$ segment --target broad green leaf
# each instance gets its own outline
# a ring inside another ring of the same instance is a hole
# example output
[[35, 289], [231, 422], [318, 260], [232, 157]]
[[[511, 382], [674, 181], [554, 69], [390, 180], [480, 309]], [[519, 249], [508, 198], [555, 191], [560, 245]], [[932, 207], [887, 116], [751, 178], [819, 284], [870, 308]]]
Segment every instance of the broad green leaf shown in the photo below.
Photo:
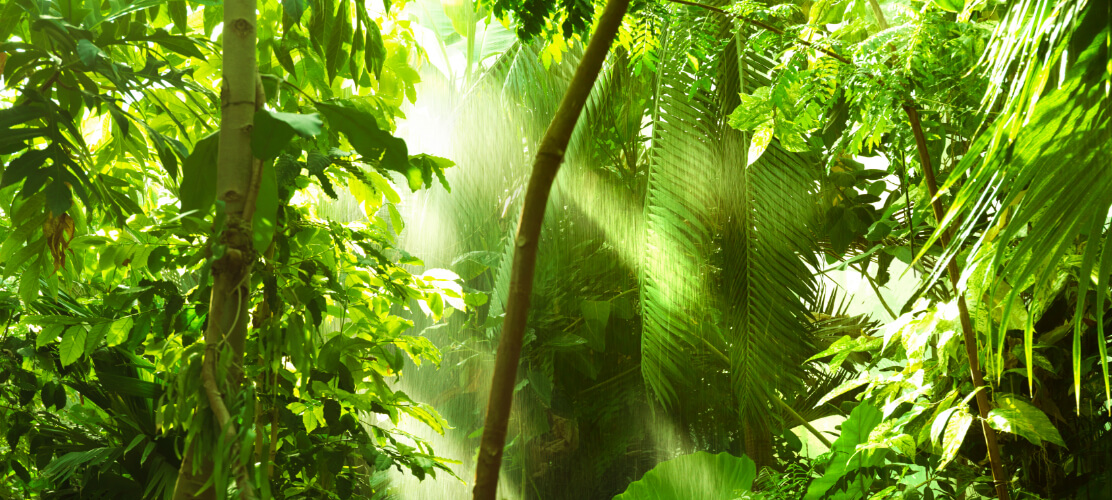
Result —
[[[833, 444], [825, 474], [811, 483], [804, 498], [806, 500], [816, 500], [822, 498], [838, 485], [840, 480], [853, 470], [877, 465], [882, 462], [887, 452], [885, 449], [859, 450], [857, 446], [868, 442], [871, 433], [883, 419], [883, 412], [865, 402], [857, 405], [841, 426], [842, 432]], [[858, 487], [867, 488], [871, 479], [865, 479]]]
[[207, 215], [215, 200], [216, 190], [217, 159], [219, 144], [219, 132], [214, 132], [197, 142], [192, 153], [183, 161], [182, 170], [182, 179], [180, 187], [180, 209], [182, 213], [196, 211], [194, 216], [203, 218]]
[[28, 305], [32, 303], [38, 298], [39, 290], [39, 282], [42, 264], [45, 257], [41, 256], [33, 260], [24, 272], [20, 280], [19, 289], [20, 298], [24, 303]]
[[817, 25], [834, 24], [842, 22], [843, 15], [845, 12], [845, 6], [846, 0], [818, 0], [811, 6], [808, 24]]
[[[421, 187], [422, 182], [426, 188], [432, 188], [432, 175], [436, 176], [446, 191], [450, 192], [451, 190], [444, 174], [444, 169], [452, 167], [455, 163], [445, 158], [424, 154], [410, 156], [410, 163], [411, 167], [407, 176], [411, 189], [415, 190]], [[416, 179], [410, 177], [420, 174], [420, 182], [416, 183], [416, 189], [414, 186]]]
[[0, 11], [0, 40], [7, 41], [15, 27], [22, 19], [25, 12], [18, 1], [13, 0], [8, 0], [4, 2], [4, 6]]
[[93, 67], [98, 56], [104, 55], [104, 52], [90, 41], [85, 39], [80, 39], [77, 43], [77, 52], [80, 59], [87, 67]]
[[62, 335], [65, 329], [65, 325], [61, 324], [51, 324], [43, 327], [36, 337], [36, 348], [40, 348], [57, 339], [61, 335]]
[[85, 346], [87, 333], [85, 327], [81, 325], [75, 325], [66, 329], [63, 335], [59, 348], [60, 359], [62, 366], [66, 366], [80, 359], [85, 352]]
[[969, 428], [974, 421], [974, 417], [965, 406], [957, 407], [957, 411], [953, 412], [947, 422], [942, 436], [943, 462], [939, 465], [939, 469], [944, 468], [949, 462], [955, 458], [964, 440]]
[[712, 454], [700, 451], [695, 453], [678, 457], [658, 464], [644, 475], [641, 479], [630, 484], [625, 492], [615, 497], [615, 500], [731, 500], [741, 497], [751, 489], [757, 473], [755, 463], [746, 456], [737, 457], [727, 453]]
[[113, 322], [109, 321], [104, 321], [91, 326], [86, 339], [85, 348], [85, 353], [92, 353], [98, 348], [100, 343], [106, 336], [109, 330], [111, 329]]
[[351, 31], [351, 21], [348, 11], [348, 1], [340, 0], [339, 10], [333, 19], [333, 23], [329, 27], [328, 44], [325, 50], [325, 65], [328, 78], [328, 84], [331, 85], [342, 62], [347, 57], [343, 52], [343, 45], [350, 43]]
[[373, 163], [378, 162], [379, 167], [401, 173], [406, 176], [413, 191], [419, 189], [423, 174], [419, 167], [410, 164], [406, 143], [380, 127], [373, 114], [368, 111], [358, 108], [356, 103], [349, 101], [334, 101], [327, 103], [318, 103], [317, 108], [329, 122], [329, 126], [345, 135], [353, 147], [364, 159]]
[[167, 5], [171, 19], [174, 25], [176, 31], [183, 35], [189, 34], [188, 17], [188, 12], [185, 0], [171, 0]]
[[741, 102], [729, 116], [729, 123], [731, 127], [744, 131], [750, 131], [773, 119], [773, 107], [769, 99], [769, 89], [765, 87], [750, 95], [740, 94]]
[[283, 0], [281, 1], [284, 11], [284, 15], [290, 17], [295, 25], [299, 23], [305, 9], [305, 0]]
[[253, 235], [253, 244], [256, 251], [260, 254], [264, 253], [273, 239], [277, 226], [277, 216], [279, 205], [278, 189], [273, 162], [268, 161], [263, 165], [262, 176], [256, 201], [256, 206], [252, 221]]
[[747, 167], [752, 166], [763, 154], [769, 145], [773, 137], [774, 130], [773, 121], [768, 120], [757, 127], [752, 136], [750, 146], [747, 153]]
[[134, 320], [130, 317], [125, 317], [112, 322], [110, 327], [106, 334], [107, 346], [113, 346], [118, 345], [126, 341], [134, 324]]
[[472, 36], [472, 30], [476, 21], [475, 15], [474, 4], [472, 0], [440, 0], [441, 5], [445, 14], [450, 20], [455, 31], [461, 36], [466, 38]]
[[318, 115], [314, 114], [305, 115], [301, 114], [277, 112], [261, 109], [255, 113], [253, 126], [251, 134], [251, 148], [255, 157], [264, 160], [270, 160], [277, 157], [280, 152], [284, 149], [295, 134], [307, 138], [314, 136], [320, 133], [322, 123]]
[[1063, 447], [1067, 446], [1058, 431], [1043, 411], [1013, 395], [1000, 394], [995, 399], [996, 407], [988, 413], [987, 420], [991, 427], [999, 431], [1015, 434], [1023, 437], [1035, 445], [1041, 445], [1043, 441], [1048, 441]]
[[178, 35], [173, 35], [164, 29], [158, 29], [152, 34], [142, 37], [131, 39], [137, 41], [147, 41], [155, 43], [173, 52], [189, 57], [204, 60], [205, 56], [197, 47], [195, 41], [189, 37]]

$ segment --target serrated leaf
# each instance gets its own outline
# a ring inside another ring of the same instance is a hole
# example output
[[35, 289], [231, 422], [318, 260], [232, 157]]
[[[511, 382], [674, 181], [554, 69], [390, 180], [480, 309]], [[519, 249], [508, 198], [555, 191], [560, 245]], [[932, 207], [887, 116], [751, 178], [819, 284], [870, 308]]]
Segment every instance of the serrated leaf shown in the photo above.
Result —
[[85, 346], [87, 333], [84, 326], [80, 325], [75, 325], [66, 329], [63, 335], [59, 348], [60, 359], [62, 366], [66, 366], [80, 359], [85, 352]]

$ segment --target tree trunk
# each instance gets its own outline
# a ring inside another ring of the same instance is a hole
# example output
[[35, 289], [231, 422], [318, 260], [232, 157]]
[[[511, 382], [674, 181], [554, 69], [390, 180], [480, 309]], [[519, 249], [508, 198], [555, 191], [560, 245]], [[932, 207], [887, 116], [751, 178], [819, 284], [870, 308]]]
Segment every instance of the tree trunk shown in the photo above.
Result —
[[499, 344], [477, 466], [473, 500], [495, 500], [499, 472], [506, 436], [524, 331], [530, 303], [538, 244], [544, 213], [554, 179], [560, 167], [572, 133], [628, 7], [630, 0], [608, 0], [591, 40], [538, 150], [523, 203], [523, 210], [516, 235], [509, 293], [501, 339]]
[[[223, 247], [223, 255], [212, 264], [213, 283], [204, 340], [205, 344], [202, 373], [203, 400], [213, 413], [213, 428], [200, 430], [207, 438], [200, 438], [201, 443], [215, 443], [217, 434], [222, 432], [226, 448], [222, 450], [204, 450], [200, 468], [195, 472], [192, 466], [196, 445], [189, 442], [173, 494], [175, 499], [214, 498], [216, 489], [226, 485], [214, 484], [198, 495], [198, 490], [213, 474], [212, 453], [227, 453], [223, 463], [231, 464], [241, 498], [255, 498], [244, 464], [238, 461], [237, 431], [225, 401], [235, 400], [242, 377], [249, 304], [250, 266], [254, 259], [251, 222], [260, 174], [260, 163], [251, 156], [250, 140], [254, 113], [264, 100], [257, 80], [256, 57], [256, 2], [252, 0], [224, 0], [223, 60], [221, 94], [222, 108], [216, 184], [218, 199], [222, 201], [225, 218], [213, 247]], [[218, 357], [222, 355], [232, 355], [224, 380], [217, 380]]]

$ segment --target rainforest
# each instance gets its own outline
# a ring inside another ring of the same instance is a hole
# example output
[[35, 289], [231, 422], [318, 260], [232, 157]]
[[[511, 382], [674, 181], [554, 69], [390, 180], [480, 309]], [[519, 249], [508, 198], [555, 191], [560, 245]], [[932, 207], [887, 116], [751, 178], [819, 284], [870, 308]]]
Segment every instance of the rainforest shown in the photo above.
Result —
[[1101, 0], [0, 0], [0, 499], [737, 500], [1112, 499], [1112, 2]]

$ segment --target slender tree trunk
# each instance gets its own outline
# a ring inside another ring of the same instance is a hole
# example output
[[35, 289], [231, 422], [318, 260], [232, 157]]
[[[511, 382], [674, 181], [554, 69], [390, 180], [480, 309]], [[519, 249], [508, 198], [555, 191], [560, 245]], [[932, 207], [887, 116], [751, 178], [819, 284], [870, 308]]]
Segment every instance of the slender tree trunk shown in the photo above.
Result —
[[[979, 364], [977, 341], [973, 329], [965, 298], [958, 286], [961, 273], [955, 257], [947, 262], [948, 273], [953, 287], [958, 296], [958, 303], [963, 341], [974, 386], [976, 401], [990, 461], [995, 487], [999, 500], [1010, 500], [996, 436], [987, 419], [991, 406], [986, 393], [984, 379]], [[917, 110], [912, 105], [905, 105], [904, 109], [908, 116], [916, 141], [921, 164], [931, 198], [933, 212], [939, 224], [944, 220], [945, 210], [937, 196], [938, 187], [933, 171], [925, 138]], [[940, 238], [943, 246], [949, 246], [951, 235], [948, 228], [942, 231]]]
[[532, 291], [538, 242], [546, 206], [555, 177], [560, 167], [572, 133], [616, 35], [629, 4], [629, 0], [608, 0], [598, 24], [558, 109], [540, 145], [523, 202], [523, 209], [515, 239], [515, 247], [508, 300], [502, 333], [498, 349], [482, 439], [477, 464], [474, 500], [495, 500], [499, 473], [522, 346], [523, 337]]
[[[217, 488], [225, 488], [220, 484], [212, 484], [198, 495], [199, 488], [209, 480], [213, 472], [211, 453], [228, 453], [223, 462], [230, 465], [242, 498], [253, 499], [255, 495], [244, 465], [238, 461], [238, 433], [226, 402], [236, 400], [242, 376], [249, 303], [250, 268], [254, 258], [251, 223], [260, 174], [260, 163], [251, 156], [250, 141], [254, 112], [265, 100], [258, 82], [255, 53], [256, 35], [256, 0], [224, 0], [222, 108], [216, 184], [218, 199], [222, 201], [225, 219], [214, 246], [223, 247], [223, 255], [212, 264], [213, 281], [207, 325], [204, 335], [205, 348], [202, 371], [203, 399], [213, 413], [214, 428], [200, 430], [211, 438], [201, 442], [213, 443], [221, 432], [226, 449], [205, 450], [200, 469], [195, 472], [193, 467], [195, 444], [188, 444], [174, 493], [174, 499], [213, 498]], [[230, 355], [227, 372], [223, 380], [217, 378], [218, 359], [222, 355]]]

